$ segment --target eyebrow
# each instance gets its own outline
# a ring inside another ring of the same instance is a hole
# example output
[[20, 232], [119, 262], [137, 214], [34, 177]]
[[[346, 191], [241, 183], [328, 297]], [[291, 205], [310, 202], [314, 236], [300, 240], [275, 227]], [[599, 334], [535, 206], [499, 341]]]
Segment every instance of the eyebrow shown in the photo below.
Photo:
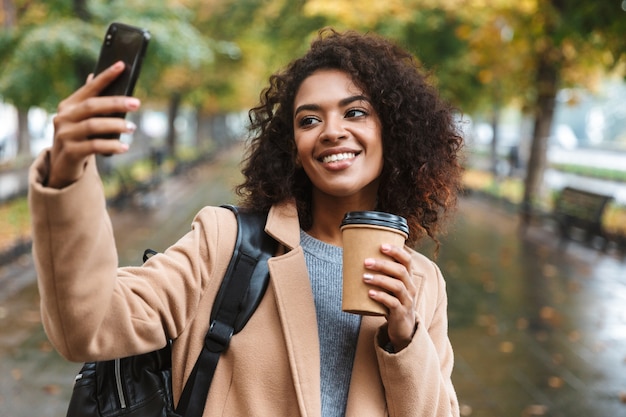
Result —
[[[356, 101], [365, 101], [371, 103], [368, 97], [361, 95], [356, 95], [354, 96], [347, 97], [339, 101], [339, 106], [342, 107], [346, 106]], [[298, 106], [294, 112], [294, 116], [298, 114], [299, 112], [307, 110], [314, 111], [320, 110], [320, 106], [316, 104], [302, 104], [304, 105]]]

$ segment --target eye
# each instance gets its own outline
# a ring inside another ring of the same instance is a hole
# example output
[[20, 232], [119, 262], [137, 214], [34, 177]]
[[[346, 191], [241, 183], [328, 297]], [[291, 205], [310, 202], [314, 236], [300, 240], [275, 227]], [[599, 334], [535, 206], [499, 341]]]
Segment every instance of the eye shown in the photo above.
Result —
[[346, 112], [345, 117], [348, 118], [363, 117], [368, 115], [368, 113], [364, 110], [354, 108], [356, 109], [351, 109]]
[[310, 116], [306, 116], [299, 119], [298, 124], [299, 127], [305, 127], [313, 125], [320, 122], [319, 121], [316, 117]]

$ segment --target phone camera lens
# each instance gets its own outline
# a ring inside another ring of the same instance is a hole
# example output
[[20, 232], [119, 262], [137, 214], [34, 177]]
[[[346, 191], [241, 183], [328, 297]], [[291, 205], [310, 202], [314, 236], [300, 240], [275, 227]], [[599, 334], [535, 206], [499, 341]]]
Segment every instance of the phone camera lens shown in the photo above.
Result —
[[105, 38], [105, 45], [107, 46], [111, 46], [113, 41], [114, 36], [117, 30], [117, 28], [115, 27], [111, 27]]

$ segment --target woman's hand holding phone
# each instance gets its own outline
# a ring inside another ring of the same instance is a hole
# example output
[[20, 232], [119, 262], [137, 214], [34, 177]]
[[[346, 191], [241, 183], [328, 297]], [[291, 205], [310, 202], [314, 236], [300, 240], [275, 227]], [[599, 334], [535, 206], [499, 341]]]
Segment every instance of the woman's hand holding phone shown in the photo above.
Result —
[[141, 103], [137, 98], [124, 96], [98, 96], [102, 91], [124, 71], [125, 64], [120, 60], [96, 76], [90, 76], [84, 85], [59, 104], [57, 114], [54, 119], [54, 141], [50, 154], [50, 167], [47, 186], [54, 188], [62, 188], [71, 184], [76, 181], [82, 176], [87, 159], [93, 154], [119, 154], [127, 151], [129, 146], [117, 140], [112, 140], [108, 138], [99, 138], [111, 133], [131, 133], [136, 129], [135, 125], [131, 122], [119, 117], [103, 117], [102, 115], [131, 112], [139, 109]]

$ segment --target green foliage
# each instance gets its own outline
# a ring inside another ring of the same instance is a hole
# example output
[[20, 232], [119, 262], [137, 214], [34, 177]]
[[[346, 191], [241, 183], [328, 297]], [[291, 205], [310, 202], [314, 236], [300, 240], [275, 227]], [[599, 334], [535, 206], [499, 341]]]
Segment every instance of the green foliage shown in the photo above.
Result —
[[480, 96], [478, 92], [482, 87], [477, 80], [478, 67], [468, 60], [467, 51], [467, 43], [455, 34], [464, 23], [455, 16], [440, 9], [432, 9], [430, 10], [416, 10], [413, 15], [406, 23], [401, 31], [396, 35], [401, 43], [410, 51], [414, 53], [427, 69], [433, 72], [438, 82], [438, 87], [444, 97], [466, 112], [476, 107], [476, 101]]
[[597, 178], [611, 181], [626, 182], [626, 171], [597, 167], [586, 166], [571, 164], [553, 164], [552, 167], [557, 170], [578, 175], [585, 177]]
[[3, 33], [0, 37], [0, 56], [4, 64], [0, 73], [0, 97], [22, 109], [38, 106], [53, 112], [59, 102], [84, 82], [86, 74], [94, 67], [106, 27], [114, 20], [147, 28], [152, 32], [152, 38], [138, 87], [150, 91], [157, 97], [168, 97], [172, 92], [162, 80], [164, 69], [179, 65], [193, 71], [206, 71], [214, 59], [214, 44], [188, 22], [194, 16], [189, 10], [181, 6], [174, 7], [162, 0], [107, 1], [103, 0], [88, 1], [89, 22], [75, 16], [73, 10], [67, 6], [68, 2], [36, 2], [23, 15], [15, 31]]
[[27, 109], [32, 106], [38, 106], [51, 110], [55, 109], [58, 102], [84, 81], [78, 79], [71, 62], [87, 59], [95, 63], [96, 55], [100, 42], [100, 36], [91, 25], [77, 19], [67, 18], [53, 21], [26, 31], [22, 36], [17, 37], [10, 58], [6, 60], [0, 78], [0, 91], [4, 99], [21, 109]]

